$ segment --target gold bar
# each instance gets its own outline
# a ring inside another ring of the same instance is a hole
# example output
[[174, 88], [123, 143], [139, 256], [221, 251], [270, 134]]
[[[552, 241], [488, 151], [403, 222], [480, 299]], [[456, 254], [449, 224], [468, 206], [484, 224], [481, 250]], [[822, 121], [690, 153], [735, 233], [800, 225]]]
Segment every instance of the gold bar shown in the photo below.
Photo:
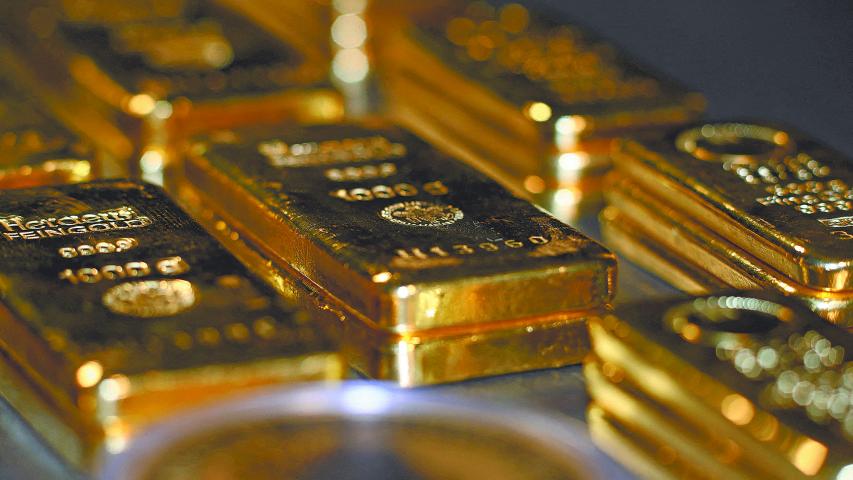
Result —
[[597, 192], [597, 186], [582, 185], [579, 179], [599, 176], [609, 165], [609, 141], [629, 133], [635, 134], [687, 122], [704, 110], [703, 97], [636, 64], [591, 32], [513, 3], [497, 9], [484, 2], [467, 2], [447, 9], [443, 15], [420, 15], [378, 50], [384, 61], [380, 72], [387, 87], [391, 113], [409, 127], [438, 144], [451, 143], [451, 148], [468, 150], [470, 155], [464, 158], [518, 194], [530, 197], [556, 210], [583, 195]]
[[[258, 12], [222, 1], [179, 1], [163, 6], [147, 0], [132, 2], [118, 9], [113, 1], [99, 0], [81, 6], [74, 0], [42, 0], [4, 7], [12, 26], [6, 34], [24, 66], [55, 110], [66, 113], [62, 120], [74, 126], [81, 124], [74, 112], [93, 110], [119, 127], [114, 134], [136, 154], [140, 165], [130, 165], [130, 171], [158, 180], [165, 163], [171, 160], [173, 144], [188, 134], [249, 123], [289, 120], [315, 122], [338, 119], [342, 114], [341, 98], [326, 81], [328, 62], [311, 61], [279, 39], [267, 23], [258, 26], [251, 21]], [[92, 135], [100, 135], [108, 129], [98, 129]]]
[[350, 306], [375, 327], [403, 334], [439, 328], [485, 325], [527, 318], [538, 319], [602, 307], [612, 299], [615, 270], [614, 257], [601, 246], [533, 206], [514, 197], [480, 173], [441, 154], [409, 133], [379, 123], [305, 128], [285, 127], [238, 131], [194, 146], [185, 166], [188, 181], [257, 236], [280, 263], [288, 264], [340, 303]]
[[[665, 267], [648, 255], [637, 259], [654, 271], [669, 270], [669, 276], [673, 277], [673, 268], [701, 272], [692, 277], [693, 281], [708, 288], [706, 293], [721, 290], [714, 287], [714, 281], [704, 277], [710, 276], [726, 286], [741, 289], [775, 289], [784, 294], [799, 298], [815, 311], [831, 322], [846, 327], [853, 325], [853, 294], [849, 292], [830, 292], [813, 289], [798, 284], [746, 251], [730, 242], [684, 213], [651, 195], [629, 179], [614, 174], [607, 192], [608, 202], [626, 217], [619, 228], [633, 228], [633, 235], [636, 240], [652, 246], [658, 252], [668, 252], [670, 268]], [[690, 285], [684, 278], [676, 279], [673, 285], [685, 291]]]
[[[845, 356], [853, 346], [849, 332], [827, 324], [801, 306], [773, 294], [744, 292], [625, 306], [610, 315], [589, 320], [593, 353], [586, 371], [596, 402], [605, 402], [608, 413], [620, 410], [635, 415], [634, 420], [662, 426], [646, 429], [657, 437], [683, 430], [684, 440], [672, 443], [686, 450], [688, 441], [710, 441], [710, 445], [727, 446], [722, 452], [709, 448], [706, 456], [696, 455], [691, 460], [731, 466], [754, 475], [781, 478], [833, 478], [846, 466], [853, 452], [853, 427], [846, 419], [850, 405], [822, 402], [820, 395], [845, 395], [845, 379], [853, 365]], [[801, 395], [799, 389], [810, 386], [822, 393], [815, 397]]]
[[853, 290], [851, 271], [853, 244], [846, 241], [853, 224], [853, 217], [849, 213], [853, 208], [853, 172], [843, 156], [795, 132], [770, 126], [731, 122], [714, 124], [700, 124], [675, 132], [663, 139], [623, 143], [616, 155], [617, 165], [624, 175], [659, 198], [779, 272], [792, 282], [813, 290], [840, 292]]
[[[12, 365], [54, 408], [58, 417], [74, 425], [79, 444], [53, 446], [62, 453], [77, 452], [80, 456], [68, 460], [82, 465], [102, 437], [108, 450], [120, 450], [127, 438], [152, 421], [239, 390], [292, 381], [342, 378], [343, 370], [338, 349], [325, 330], [313, 324], [308, 314], [276, 296], [270, 289], [254, 279], [236, 259], [153, 186], [127, 181], [112, 181], [5, 192], [0, 200], [0, 254], [4, 259], [0, 282], [3, 295], [0, 348]], [[29, 404], [16, 404], [37, 428], [39, 412], [31, 414]], [[3, 391], [5, 397], [17, 395], [16, 391]]]
[[424, 333], [399, 334], [371, 327], [368, 320], [348, 306], [335, 301], [304, 281], [298, 273], [288, 268], [287, 264], [270, 262], [267, 258], [276, 258], [276, 253], [265, 249], [264, 242], [226, 212], [212, 210], [214, 202], [185, 181], [178, 190], [179, 202], [239, 259], [289, 300], [312, 313], [312, 318], [338, 331], [343, 352], [351, 367], [370, 378], [392, 381], [406, 387], [445, 383], [486, 376], [557, 367], [578, 363], [589, 350], [585, 319], [594, 313], [556, 315], [536, 322], [525, 319], [476, 328], [454, 328], [434, 329]]

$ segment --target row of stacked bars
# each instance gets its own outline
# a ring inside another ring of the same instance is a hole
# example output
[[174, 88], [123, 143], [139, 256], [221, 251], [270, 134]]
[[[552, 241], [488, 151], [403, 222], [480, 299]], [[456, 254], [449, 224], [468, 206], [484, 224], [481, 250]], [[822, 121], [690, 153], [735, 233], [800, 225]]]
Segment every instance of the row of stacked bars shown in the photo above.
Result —
[[757, 478], [798, 478], [845, 479], [853, 472], [853, 404], [853, 363], [849, 359], [853, 338], [849, 331], [830, 324], [795, 300], [775, 293], [735, 292], [725, 294], [669, 300], [619, 307], [611, 314], [589, 320], [592, 351], [584, 363], [584, 373], [591, 400], [586, 416], [595, 442], [644, 478], [738, 479]]
[[658, 139], [621, 141], [614, 154], [616, 167], [605, 190], [609, 205], [600, 216], [604, 240], [629, 258], [688, 293], [702, 294], [727, 288], [775, 290], [800, 299], [828, 321], [848, 328], [853, 326], [850, 304], [853, 299], [853, 280], [850, 276], [853, 240], [853, 177], [846, 157], [788, 128], [739, 122], [697, 124], [676, 129]]
[[[385, 121], [343, 119], [343, 98], [325, 78], [330, 64], [288, 44], [269, 4], [141, 1], [72, 1], [2, 5], [2, 43], [4, 91], [3, 176], [9, 187], [84, 181], [74, 185], [5, 191], [0, 199], [3, 269], [2, 394], [65, 459], [85, 467], [98, 447], [120, 452], [140, 429], [164, 416], [248, 388], [290, 381], [343, 378], [345, 361], [368, 376], [417, 385], [578, 363], [588, 350], [586, 320], [612, 302], [616, 263], [609, 251], [508, 191], [482, 173]], [[127, 174], [163, 182], [198, 220], [191, 220], [154, 186], [127, 180], [98, 180]], [[308, 2], [303, 8], [324, 19], [322, 7]], [[352, 79], [341, 66], [336, 78]], [[232, 251], [228, 254], [212, 237], [216, 236]]]

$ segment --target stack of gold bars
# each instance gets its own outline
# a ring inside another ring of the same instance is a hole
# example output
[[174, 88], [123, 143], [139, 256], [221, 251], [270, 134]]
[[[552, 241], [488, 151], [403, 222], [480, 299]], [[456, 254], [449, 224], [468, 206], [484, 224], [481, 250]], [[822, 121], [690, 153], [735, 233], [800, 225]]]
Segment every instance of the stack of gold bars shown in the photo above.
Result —
[[[635, 63], [596, 34], [515, 3], [433, 1], [413, 6], [366, 0], [35, 0], [0, 4], [0, 280], [0, 394], [70, 465], [91, 472], [97, 453], [123, 453], [144, 430], [218, 400], [274, 385], [317, 380], [333, 382], [358, 374], [411, 387], [581, 363], [592, 395], [589, 423], [601, 445], [642, 475], [852, 478], [853, 368], [844, 353], [853, 349], [846, 327], [853, 325], [850, 314], [853, 180], [841, 156], [786, 128], [737, 122], [692, 125], [704, 108], [703, 97]], [[616, 290], [616, 257], [608, 249], [563, 222], [596, 210], [604, 196], [610, 204], [600, 215], [605, 239], [628, 257], [686, 291], [701, 295], [728, 288], [773, 289], [806, 302], [822, 319], [789, 297], [736, 293], [610, 311]]]

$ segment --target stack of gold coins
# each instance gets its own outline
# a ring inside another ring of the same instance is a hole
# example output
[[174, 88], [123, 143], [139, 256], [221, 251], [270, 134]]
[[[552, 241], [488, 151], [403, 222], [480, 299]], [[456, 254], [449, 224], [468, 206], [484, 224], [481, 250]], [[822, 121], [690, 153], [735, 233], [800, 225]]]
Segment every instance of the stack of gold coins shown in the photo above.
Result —
[[[326, 82], [328, 62], [309, 57], [282, 40], [266, 22], [254, 23], [258, 12], [241, 2], [234, 9], [216, 2], [187, 0], [172, 2], [137, 0], [124, 2], [76, 0], [44, 0], [11, 4], [2, 7], [11, 27], [3, 35], [14, 47], [15, 61], [36, 91], [65, 122], [92, 135], [97, 143], [107, 145], [120, 157], [128, 160], [122, 170], [159, 183], [176, 139], [201, 131], [263, 121], [325, 121], [339, 118], [343, 112], [340, 97]], [[98, 117], [98, 124], [84, 124], [79, 112]]]
[[499, 9], [479, 0], [442, 11], [440, 15], [419, 16], [395, 36], [383, 42], [381, 75], [386, 86], [390, 113], [406, 125], [489, 174], [517, 194], [532, 199], [562, 219], [570, 219], [600, 198], [602, 177], [609, 165], [609, 141], [630, 132], [635, 134], [687, 122], [704, 110], [703, 97], [634, 64], [609, 44], [574, 25], [557, 22], [531, 12], [519, 4], [507, 4]]
[[609, 315], [589, 320], [592, 351], [583, 368], [592, 402], [587, 415], [595, 441], [647, 478], [845, 478], [853, 468], [853, 411], [849, 400], [853, 390], [853, 363], [850, 359], [853, 338], [849, 332], [829, 324], [801, 305], [781, 295], [745, 292], [626, 306]]
[[170, 201], [158, 187], [120, 180], [4, 191], [0, 203], [0, 288], [3, 292], [0, 314], [2, 360], [0, 364], [0, 396], [15, 408], [57, 453], [73, 464], [86, 469], [99, 445], [111, 452], [121, 451], [130, 437], [153, 422], [240, 391], [295, 381], [340, 380], [346, 371], [333, 333], [313, 322], [309, 312], [284, 299], [254, 277], [212, 237]]
[[606, 195], [611, 206], [600, 215], [605, 238], [628, 257], [688, 292], [701, 293], [728, 287], [747, 289], [770, 288], [802, 299], [828, 320], [847, 327], [853, 325], [849, 306], [853, 298], [853, 244], [847, 240], [853, 239], [853, 172], [844, 156], [793, 130], [753, 123], [726, 122], [698, 124], [674, 131], [660, 140], [622, 142], [615, 154], [616, 168]]
[[369, 376], [393, 380], [408, 386], [578, 363], [587, 350], [585, 319], [608, 305], [614, 293], [615, 265], [611, 252], [527, 202], [517, 198], [484, 175], [429, 146], [417, 137], [382, 122], [367, 121], [356, 124], [296, 128], [286, 125], [233, 130], [209, 136], [193, 146], [185, 165], [184, 183], [179, 190], [181, 199], [221, 236], [247, 240], [271, 260], [255, 267], [293, 272], [317, 295], [320, 308], [335, 314], [352, 365]]

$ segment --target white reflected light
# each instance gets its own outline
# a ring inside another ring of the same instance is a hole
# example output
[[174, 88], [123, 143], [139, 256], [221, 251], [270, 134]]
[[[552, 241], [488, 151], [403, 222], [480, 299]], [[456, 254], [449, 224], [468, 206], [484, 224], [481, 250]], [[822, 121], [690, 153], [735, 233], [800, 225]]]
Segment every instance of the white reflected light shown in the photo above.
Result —
[[359, 47], [363, 45], [367, 37], [367, 29], [365, 21], [359, 16], [354, 14], [346, 14], [338, 17], [331, 26], [331, 35], [334, 42], [339, 46], [346, 49]]
[[368, 385], [361, 385], [352, 387], [344, 392], [342, 398], [342, 404], [345, 410], [350, 413], [368, 415], [381, 413], [387, 410], [391, 402], [391, 398], [389, 392], [382, 388]]
[[332, 69], [334, 76], [341, 81], [345, 83], [357, 83], [364, 80], [369, 72], [369, 61], [367, 56], [362, 50], [355, 48], [350, 49], [344, 49], [337, 52], [333, 60]]

